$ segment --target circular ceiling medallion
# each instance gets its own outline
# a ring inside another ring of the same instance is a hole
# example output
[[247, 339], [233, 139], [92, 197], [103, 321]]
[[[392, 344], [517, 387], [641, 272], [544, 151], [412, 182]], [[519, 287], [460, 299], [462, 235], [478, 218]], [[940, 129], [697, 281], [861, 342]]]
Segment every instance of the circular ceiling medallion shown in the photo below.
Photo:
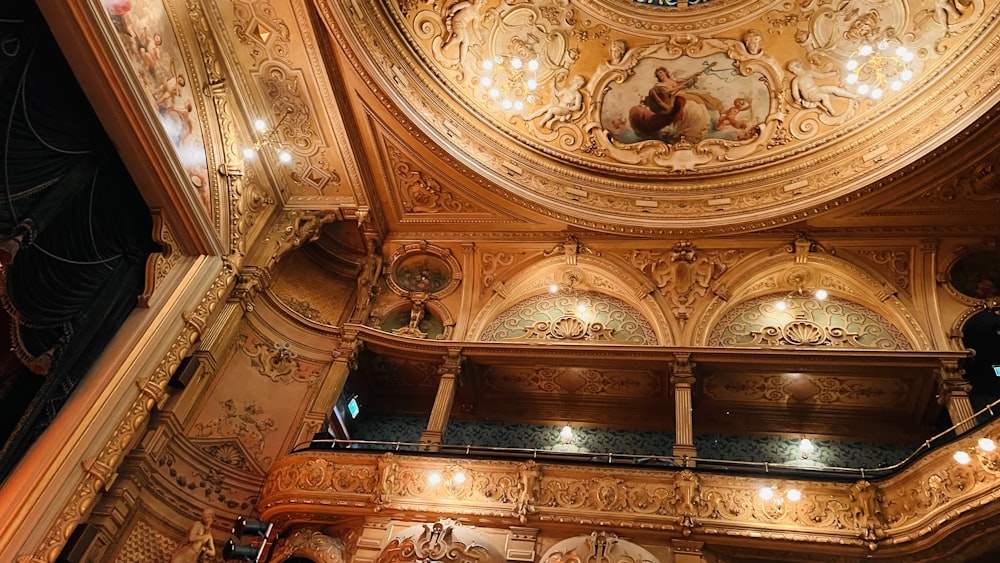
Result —
[[[937, 16], [932, 9], [911, 10], [905, 0], [847, 1], [836, 8], [826, 3], [722, 0], [672, 7], [620, 0], [589, 2], [574, 0], [472, 0], [445, 2], [410, 1], [343, 20], [357, 22], [352, 38], [373, 64], [367, 66], [384, 92], [445, 155], [465, 166], [470, 181], [521, 207], [585, 228], [635, 235], [673, 235], [682, 233], [741, 232], [797, 222], [878, 190], [878, 183], [934, 149], [977, 119], [1000, 98], [992, 72], [1000, 59], [1000, 45], [990, 39], [1000, 33], [1000, 20], [977, 2], [958, 19]], [[854, 76], [846, 64], [857, 53], [875, 50], [887, 61], [896, 56], [895, 76]], [[881, 80], [863, 91], [879, 91], [883, 97], [864, 96], [856, 80]], [[375, 28], [394, 30], [387, 40], [368, 32]]]

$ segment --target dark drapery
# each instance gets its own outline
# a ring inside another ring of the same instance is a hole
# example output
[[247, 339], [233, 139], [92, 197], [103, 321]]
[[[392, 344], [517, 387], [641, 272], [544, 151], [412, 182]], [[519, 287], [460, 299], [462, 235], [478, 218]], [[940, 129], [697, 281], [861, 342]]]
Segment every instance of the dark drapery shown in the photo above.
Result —
[[6, 476], [37, 436], [46, 428], [134, 306], [143, 287], [145, 260], [154, 249], [150, 214], [59, 51], [35, 5], [29, 0], [9, 0], [0, 7], [0, 260], [3, 264], [2, 299], [9, 327], [10, 348], [19, 361], [0, 361], [0, 436], [6, 438], [0, 454], [0, 476]]

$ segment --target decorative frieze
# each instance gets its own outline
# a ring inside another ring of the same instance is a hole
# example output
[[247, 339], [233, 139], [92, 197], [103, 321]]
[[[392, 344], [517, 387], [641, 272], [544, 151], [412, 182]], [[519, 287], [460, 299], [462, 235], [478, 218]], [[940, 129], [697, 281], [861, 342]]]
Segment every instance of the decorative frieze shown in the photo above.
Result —
[[[673, 469], [656, 470], [622, 467], [578, 466], [543, 463], [357, 452], [303, 452], [285, 457], [271, 466], [260, 507], [263, 517], [278, 522], [301, 518], [299, 505], [307, 505], [317, 522], [332, 520], [347, 509], [356, 514], [392, 514], [463, 515], [472, 522], [482, 519], [543, 524], [588, 525], [598, 521], [606, 528], [662, 530], [682, 535], [755, 537], [766, 541], [780, 538], [806, 547], [824, 545], [824, 549], [881, 550], [907, 549], [908, 543], [953, 533], [952, 522], [972, 522], [990, 515], [981, 508], [999, 497], [1000, 453], [977, 450], [975, 438], [967, 437], [952, 446], [972, 452], [972, 462], [962, 466], [951, 460], [951, 449], [932, 452], [894, 476], [877, 480], [858, 476], [839, 481], [783, 478], [764, 473], [756, 477]], [[994, 422], [983, 434], [997, 440], [998, 423]], [[776, 493], [770, 499], [758, 494], [762, 486]]]

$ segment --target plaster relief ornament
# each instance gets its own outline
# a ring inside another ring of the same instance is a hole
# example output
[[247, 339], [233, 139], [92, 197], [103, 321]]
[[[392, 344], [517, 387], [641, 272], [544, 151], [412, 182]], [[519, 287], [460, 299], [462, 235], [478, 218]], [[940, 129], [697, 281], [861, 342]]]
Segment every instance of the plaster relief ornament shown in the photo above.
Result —
[[836, 71], [819, 71], [809, 68], [807, 69], [801, 60], [796, 59], [789, 62], [787, 67], [793, 76], [790, 83], [790, 90], [793, 100], [801, 107], [808, 109], [819, 108], [831, 117], [849, 117], [857, 106], [857, 102], [852, 102], [849, 108], [838, 112], [833, 102], [834, 96], [853, 100], [857, 98], [856, 94], [836, 84], [821, 84], [817, 81], [839, 76]]
[[565, 539], [558, 542], [543, 554], [539, 562], [546, 563], [659, 563], [658, 559], [650, 552], [644, 548], [627, 540], [620, 538], [614, 533], [603, 531], [596, 531], [587, 536], [578, 536]]
[[453, 0], [445, 4], [444, 13], [442, 20], [444, 29], [441, 39], [440, 48], [442, 53], [449, 59], [455, 61], [459, 64], [466, 63], [469, 59], [470, 47], [482, 44], [481, 29], [485, 0]]
[[573, 77], [565, 88], [556, 90], [554, 93], [552, 102], [526, 118], [529, 121], [542, 117], [537, 126], [543, 128], [554, 129], [557, 124], [571, 120], [584, 107], [584, 100], [582, 89], [586, 82], [584, 77], [578, 75]]

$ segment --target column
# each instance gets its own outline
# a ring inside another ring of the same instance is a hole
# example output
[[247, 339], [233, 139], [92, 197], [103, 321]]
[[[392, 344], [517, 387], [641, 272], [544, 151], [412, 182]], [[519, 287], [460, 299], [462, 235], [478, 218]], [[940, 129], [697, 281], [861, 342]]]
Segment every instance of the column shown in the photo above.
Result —
[[438, 451], [447, 427], [454, 398], [457, 378], [461, 370], [461, 363], [462, 359], [459, 348], [450, 350], [438, 372], [440, 376], [439, 385], [426, 430], [420, 437], [423, 451]]
[[334, 359], [323, 377], [315, 398], [310, 409], [305, 413], [296, 443], [303, 443], [311, 441], [316, 434], [325, 428], [328, 419], [333, 417], [333, 409], [342, 392], [350, 373], [357, 367], [357, 356], [363, 346], [363, 342], [357, 338], [357, 331], [345, 330], [340, 344], [334, 352]]
[[952, 423], [956, 425], [956, 434], [962, 434], [975, 427], [975, 421], [972, 417], [974, 413], [969, 398], [968, 394], [972, 386], [963, 378], [964, 370], [959, 367], [958, 361], [942, 361], [942, 366], [938, 371], [939, 379], [938, 402], [946, 406]]
[[[692, 403], [692, 387], [695, 381], [695, 377], [693, 371], [695, 364], [690, 361], [690, 354], [680, 353], [675, 355], [675, 360], [671, 365], [671, 380], [674, 390], [675, 412], [675, 443], [673, 449], [673, 454], [677, 461], [684, 464], [684, 457], [692, 458], [696, 456], [696, 452], [693, 442]], [[694, 466], [694, 461], [687, 461], [686, 466]]]

